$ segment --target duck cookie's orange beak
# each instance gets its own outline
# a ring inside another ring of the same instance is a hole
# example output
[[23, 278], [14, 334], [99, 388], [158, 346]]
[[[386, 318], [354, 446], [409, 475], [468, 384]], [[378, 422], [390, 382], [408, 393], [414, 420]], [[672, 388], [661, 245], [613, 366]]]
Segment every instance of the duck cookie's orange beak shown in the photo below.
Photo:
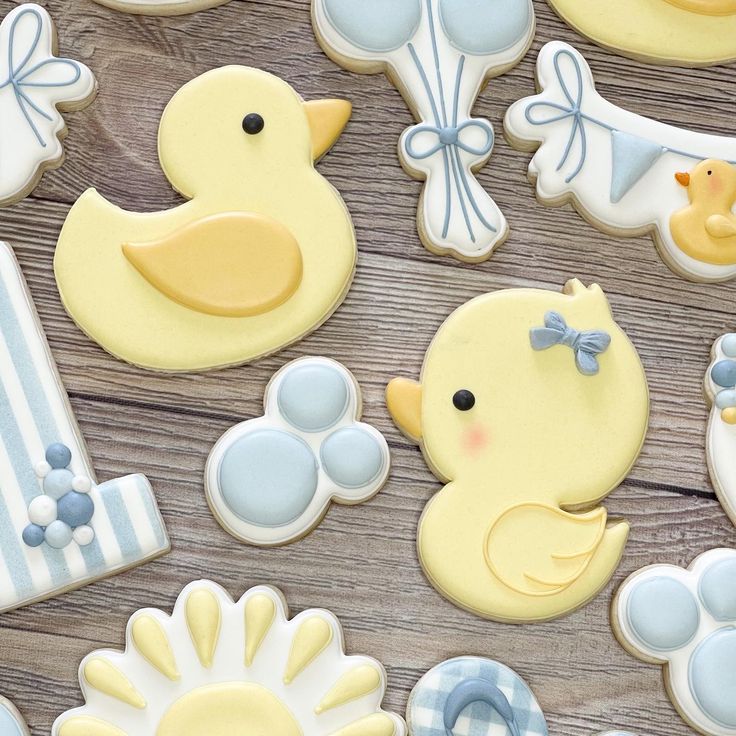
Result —
[[315, 161], [319, 160], [334, 145], [349, 121], [352, 111], [352, 106], [350, 102], [338, 99], [326, 99], [306, 102], [303, 105], [310, 126], [312, 137], [312, 154]]
[[685, 172], [676, 172], [675, 177], [678, 183], [684, 187], [689, 187], [691, 177], [689, 173]]
[[419, 442], [422, 437], [421, 415], [422, 411], [422, 388], [419, 382], [403, 378], [396, 378], [389, 383], [386, 390], [386, 400], [389, 411], [395, 423], [404, 434], [415, 442]]

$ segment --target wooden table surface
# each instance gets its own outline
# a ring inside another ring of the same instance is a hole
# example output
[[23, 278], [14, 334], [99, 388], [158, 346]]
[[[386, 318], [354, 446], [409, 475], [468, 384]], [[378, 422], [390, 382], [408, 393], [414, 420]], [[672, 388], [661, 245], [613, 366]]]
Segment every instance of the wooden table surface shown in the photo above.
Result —
[[[484, 655], [503, 661], [525, 677], [543, 706], [552, 734], [588, 736], [609, 728], [624, 728], [640, 735], [676, 736], [690, 732], [671, 706], [663, 688], [660, 668], [639, 663], [620, 647], [610, 632], [608, 610], [613, 590], [627, 574], [654, 561], [685, 565], [708, 548], [736, 543], [736, 532], [715, 498], [706, 470], [703, 440], [707, 415], [701, 386], [713, 339], [734, 326], [736, 284], [698, 285], [674, 276], [658, 257], [650, 238], [621, 239], [602, 235], [567, 207], [552, 210], [537, 203], [525, 176], [529, 155], [513, 151], [499, 134], [508, 104], [534, 91], [534, 63], [541, 44], [557, 38], [571, 42], [589, 59], [602, 94], [616, 104], [676, 125], [723, 134], [733, 132], [736, 70], [726, 67], [696, 70], [656, 67], [625, 60], [588, 43], [566, 27], [541, 0], [536, 2], [538, 30], [533, 49], [515, 70], [491, 82], [475, 109], [496, 125], [498, 147], [479, 177], [510, 221], [511, 237], [488, 263], [470, 266], [426, 252], [415, 233], [415, 213], [420, 184], [408, 178], [397, 162], [396, 141], [412, 118], [398, 93], [382, 75], [360, 76], [341, 70], [322, 53], [311, 31], [309, 0], [235, 0], [219, 8], [180, 18], [149, 18], [118, 13], [86, 0], [47, 0], [59, 32], [61, 52], [88, 64], [99, 79], [100, 95], [88, 110], [68, 115], [67, 162], [46, 176], [30, 198], [0, 212], [0, 237], [15, 246], [101, 481], [135, 471], [150, 478], [172, 539], [173, 552], [159, 560], [67, 595], [1, 616], [0, 625], [0, 692], [15, 701], [36, 735], [47, 734], [56, 715], [82, 702], [76, 674], [81, 657], [99, 647], [121, 648], [128, 616], [143, 606], [170, 608], [184, 584], [201, 577], [214, 579], [238, 597], [253, 584], [268, 583], [282, 588], [294, 612], [316, 605], [332, 610], [344, 625], [348, 650], [378, 657], [390, 673], [385, 707], [403, 714], [410, 688], [429, 667], [456, 654]], [[416, 449], [394, 429], [383, 400], [384, 385], [396, 374], [416, 377], [431, 336], [453, 308], [486, 291], [526, 285], [558, 290], [572, 276], [603, 285], [617, 317], [641, 353], [650, 382], [652, 407], [649, 434], [641, 457], [628, 478], [605, 502], [609, 512], [631, 521], [631, 538], [616, 578], [593, 603], [561, 621], [521, 627], [487, 622], [456, 608], [433, 590], [422, 574], [415, 553], [416, 526], [423, 507], [440, 486]], [[319, 169], [342, 193], [356, 225], [360, 254], [356, 280], [344, 304], [322, 328], [290, 349], [248, 366], [201, 375], [166, 376], [147, 373], [113, 359], [78, 330], [61, 307], [51, 265], [56, 239], [70, 205], [90, 185], [114, 202], [133, 210], [158, 210], [179, 202], [159, 168], [156, 152], [157, 125], [163, 107], [179, 86], [212, 67], [234, 63], [258, 66], [285, 78], [307, 99], [329, 96], [353, 100], [353, 122]], [[220, 528], [208, 509], [203, 490], [203, 466], [214, 441], [234, 423], [259, 414], [265, 383], [283, 363], [302, 355], [325, 355], [346, 363], [364, 387], [364, 417], [387, 435], [394, 462], [388, 485], [371, 502], [352, 508], [334, 506], [316, 532], [290, 547], [266, 550], [240, 544]], [[0, 0], [2, 16], [16, 3]]]

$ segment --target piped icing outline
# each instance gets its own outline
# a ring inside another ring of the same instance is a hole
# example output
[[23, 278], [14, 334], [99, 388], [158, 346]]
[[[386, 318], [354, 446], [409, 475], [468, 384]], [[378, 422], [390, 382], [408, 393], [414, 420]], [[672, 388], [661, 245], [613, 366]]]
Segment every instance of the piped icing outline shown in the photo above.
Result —
[[30, 731], [24, 719], [18, 710], [11, 701], [4, 697], [0, 696], [0, 732], [4, 736], [31, 736]]
[[100, 4], [114, 10], [136, 14], [149, 15], [184, 15], [216, 7], [225, 3], [230, 0], [94, 0]]

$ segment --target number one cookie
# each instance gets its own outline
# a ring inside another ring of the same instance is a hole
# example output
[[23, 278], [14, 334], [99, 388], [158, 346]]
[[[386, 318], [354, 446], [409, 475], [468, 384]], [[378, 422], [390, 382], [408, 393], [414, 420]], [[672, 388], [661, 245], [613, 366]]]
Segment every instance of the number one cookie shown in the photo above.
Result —
[[169, 548], [168, 538], [149, 483], [143, 475], [131, 475], [98, 485], [83, 441], [17, 261], [8, 245], [0, 242], [0, 612], [19, 607], [89, 583], [165, 553]]

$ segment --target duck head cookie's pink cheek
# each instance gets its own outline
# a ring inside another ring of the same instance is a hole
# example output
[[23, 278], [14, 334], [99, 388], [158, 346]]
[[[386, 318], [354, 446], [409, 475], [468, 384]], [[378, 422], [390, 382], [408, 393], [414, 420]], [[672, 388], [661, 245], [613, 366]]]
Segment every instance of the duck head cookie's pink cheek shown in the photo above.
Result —
[[398, 84], [418, 123], [404, 132], [399, 143], [400, 161], [409, 174], [425, 182], [417, 219], [420, 238], [430, 251], [472, 262], [486, 260], [508, 235], [508, 226], [503, 214], [475, 178], [475, 172], [489, 160], [496, 139], [490, 121], [472, 117], [472, 107], [485, 79], [503, 73], [520, 61], [532, 42], [535, 22], [532, 3], [528, 0], [499, 0], [490, 4], [466, 0], [375, 0], [367, 4], [358, 0], [312, 0], [312, 12], [316, 36], [328, 55], [341, 65], [358, 72], [386, 71]]
[[230, 736], [236, 723], [240, 733], [286, 736], [407, 736], [403, 720], [381, 708], [386, 686], [384, 667], [369, 657], [345, 654], [340, 623], [327, 610], [307, 610], [290, 620], [284, 599], [276, 589], [264, 586], [253, 588], [236, 602], [219, 586], [206, 580], [189, 584], [179, 597], [171, 616], [152, 608], [139, 611], [129, 619], [125, 652], [99, 651], [86, 656], [80, 667], [80, 680], [86, 704], [59, 716], [52, 729], [53, 736]]
[[610, 522], [598, 501], [615, 488], [637, 459], [646, 433], [649, 407], [646, 378], [636, 350], [614, 320], [602, 289], [571, 281], [561, 294], [529, 289], [501, 291], [480, 296], [457, 309], [440, 328], [425, 356], [420, 383], [397, 378], [386, 388], [389, 413], [407, 436], [419, 442], [431, 470], [447, 484], [429, 503], [422, 516], [418, 534], [419, 558], [431, 582], [451, 601], [482, 616], [505, 622], [534, 622], [560, 617], [589, 602], [616, 570], [629, 531], [626, 522]]

